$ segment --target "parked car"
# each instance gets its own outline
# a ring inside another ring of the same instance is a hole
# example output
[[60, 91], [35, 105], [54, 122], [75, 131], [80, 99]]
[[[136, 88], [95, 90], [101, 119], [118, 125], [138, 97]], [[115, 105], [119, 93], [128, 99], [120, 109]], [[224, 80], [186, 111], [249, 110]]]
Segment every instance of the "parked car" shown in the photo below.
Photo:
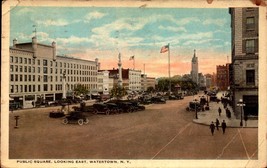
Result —
[[201, 107], [200, 102], [196, 101], [191, 101], [193, 102], [189, 102], [189, 106], [185, 109], [188, 111], [197, 111], [195, 110], [200, 111], [201, 111]]
[[83, 112], [71, 112], [70, 114], [65, 117], [62, 121], [63, 124], [74, 123], [78, 123], [80, 125], [87, 124], [89, 123], [89, 119], [85, 116], [81, 113]]
[[93, 113], [96, 114], [102, 113], [108, 115], [110, 114], [110, 111], [107, 105], [103, 103], [95, 103], [93, 106], [93, 111], [94, 109]]
[[151, 99], [152, 103], [159, 104], [165, 104], [166, 102], [166, 100], [162, 97], [158, 96], [153, 97]]

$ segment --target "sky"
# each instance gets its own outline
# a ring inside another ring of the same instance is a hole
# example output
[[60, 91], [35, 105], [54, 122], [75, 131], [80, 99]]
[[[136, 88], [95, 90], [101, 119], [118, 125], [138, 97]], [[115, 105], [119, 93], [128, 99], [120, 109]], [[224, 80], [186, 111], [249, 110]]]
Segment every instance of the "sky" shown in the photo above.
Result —
[[[50, 45], [54, 40], [57, 44], [57, 54], [70, 56], [88, 60], [94, 60], [98, 58], [101, 65], [100, 69], [108, 69], [117, 68], [118, 58], [118, 54], [121, 53], [123, 68], [134, 68], [141, 71], [151, 77], [168, 77], [168, 53], [160, 53], [161, 47], [170, 43], [170, 65], [171, 76], [178, 75], [189, 74], [191, 70], [191, 62], [195, 49], [199, 62], [199, 71], [204, 74], [216, 72], [216, 65], [224, 65], [231, 60], [231, 39], [230, 16], [228, 12], [228, 8], [219, 8], [214, 9], [208, 8], [146, 8], [112, 7], [36, 7], [19, 6], [11, 8], [10, 19], [10, 46], [14, 38], [18, 39], [18, 43], [31, 42], [31, 38], [35, 35], [35, 27], [37, 38], [39, 43]], [[128, 59], [134, 55], [134, 61]]]

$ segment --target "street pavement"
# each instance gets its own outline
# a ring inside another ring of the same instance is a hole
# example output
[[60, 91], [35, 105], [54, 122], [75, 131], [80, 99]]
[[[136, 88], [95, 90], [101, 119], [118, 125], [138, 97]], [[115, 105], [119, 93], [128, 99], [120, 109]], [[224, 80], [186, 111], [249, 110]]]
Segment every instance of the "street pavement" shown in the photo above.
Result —
[[[225, 120], [227, 127], [241, 127], [240, 124], [241, 120], [236, 118], [233, 112], [233, 109], [229, 106], [227, 106], [231, 113], [231, 118], [229, 118], [226, 116], [226, 112], [221, 102], [218, 103], [214, 102], [210, 102], [209, 104], [210, 110], [209, 110], [202, 112], [198, 112], [198, 119], [193, 119], [193, 122], [200, 124], [206, 125], [210, 125], [213, 120], [214, 124], [217, 118], [221, 124], [223, 120]], [[247, 120], [246, 123], [243, 119], [243, 127], [252, 128], [257, 128], [258, 126], [258, 120]], [[219, 116], [218, 110], [219, 106], [222, 110], [221, 116]], [[222, 94], [222, 92], [219, 92], [217, 95], [218, 98], [220, 98]]]

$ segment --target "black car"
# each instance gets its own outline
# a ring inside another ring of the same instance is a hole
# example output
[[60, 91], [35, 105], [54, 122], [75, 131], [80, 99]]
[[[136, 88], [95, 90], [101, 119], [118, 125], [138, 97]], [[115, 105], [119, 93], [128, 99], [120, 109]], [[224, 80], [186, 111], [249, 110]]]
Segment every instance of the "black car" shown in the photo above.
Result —
[[166, 101], [163, 97], [157, 96], [156, 97], [152, 97], [151, 100], [152, 103], [159, 104], [165, 104], [166, 102]]
[[89, 123], [89, 119], [80, 112], [71, 112], [70, 114], [65, 116], [65, 117], [62, 121], [63, 124], [74, 123], [78, 123], [80, 125], [87, 124]]
[[93, 113], [96, 114], [102, 113], [108, 115], [110, 114], [110, 110], [106, 104], [102, 103], [97, 103], [93, 104]]
[[201, 106], [200, 102], [194, 101], [190, 102], [189, 101], [189, 106], [185, 109], [188, 111], [201, 111]]

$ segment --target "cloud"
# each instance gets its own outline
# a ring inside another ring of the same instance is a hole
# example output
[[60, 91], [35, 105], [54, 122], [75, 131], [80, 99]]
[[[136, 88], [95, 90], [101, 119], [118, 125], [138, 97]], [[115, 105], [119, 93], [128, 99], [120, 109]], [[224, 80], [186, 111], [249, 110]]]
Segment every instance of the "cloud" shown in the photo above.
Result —
[[187, 30], [183, 27], [179, 27], [167, 26], [165, 27], [161, 25], [160, 24], [159, 29], [164, 30], [166, 30], [176, 32], [187, 32]]
[[58, 19], [56, 20], [52, 19], [48, 19], [46, 20], [40, 20], [36, 21], [37, 25], [38, 25], [42, 26], [41, 25], [48, 27], [49, 26], [65, 26], [69, 24], [68, 21], [67, 21], [63, 19]]
[[95, 19], [99, 19], [105, 16], [106, 14], [95, 11], [95, 12], [88, 13], [84, 18], [86, 22], [90, 22], [88, 21]]
[[85, 37], [81, 37], [73, 36], [73, 35], [67, 38], [56, 38], [56, 41], [60, 43], [62, 43], [62, 45], [71, 44], [75, 44], [84, 43], [91, 42], [91, 39]]
[[213, 24], [219, 26], [223, 26], [227, 23], [226, 19], [206, 19], [203, 23], [202, 21], [203, 25], [209, 25]]

